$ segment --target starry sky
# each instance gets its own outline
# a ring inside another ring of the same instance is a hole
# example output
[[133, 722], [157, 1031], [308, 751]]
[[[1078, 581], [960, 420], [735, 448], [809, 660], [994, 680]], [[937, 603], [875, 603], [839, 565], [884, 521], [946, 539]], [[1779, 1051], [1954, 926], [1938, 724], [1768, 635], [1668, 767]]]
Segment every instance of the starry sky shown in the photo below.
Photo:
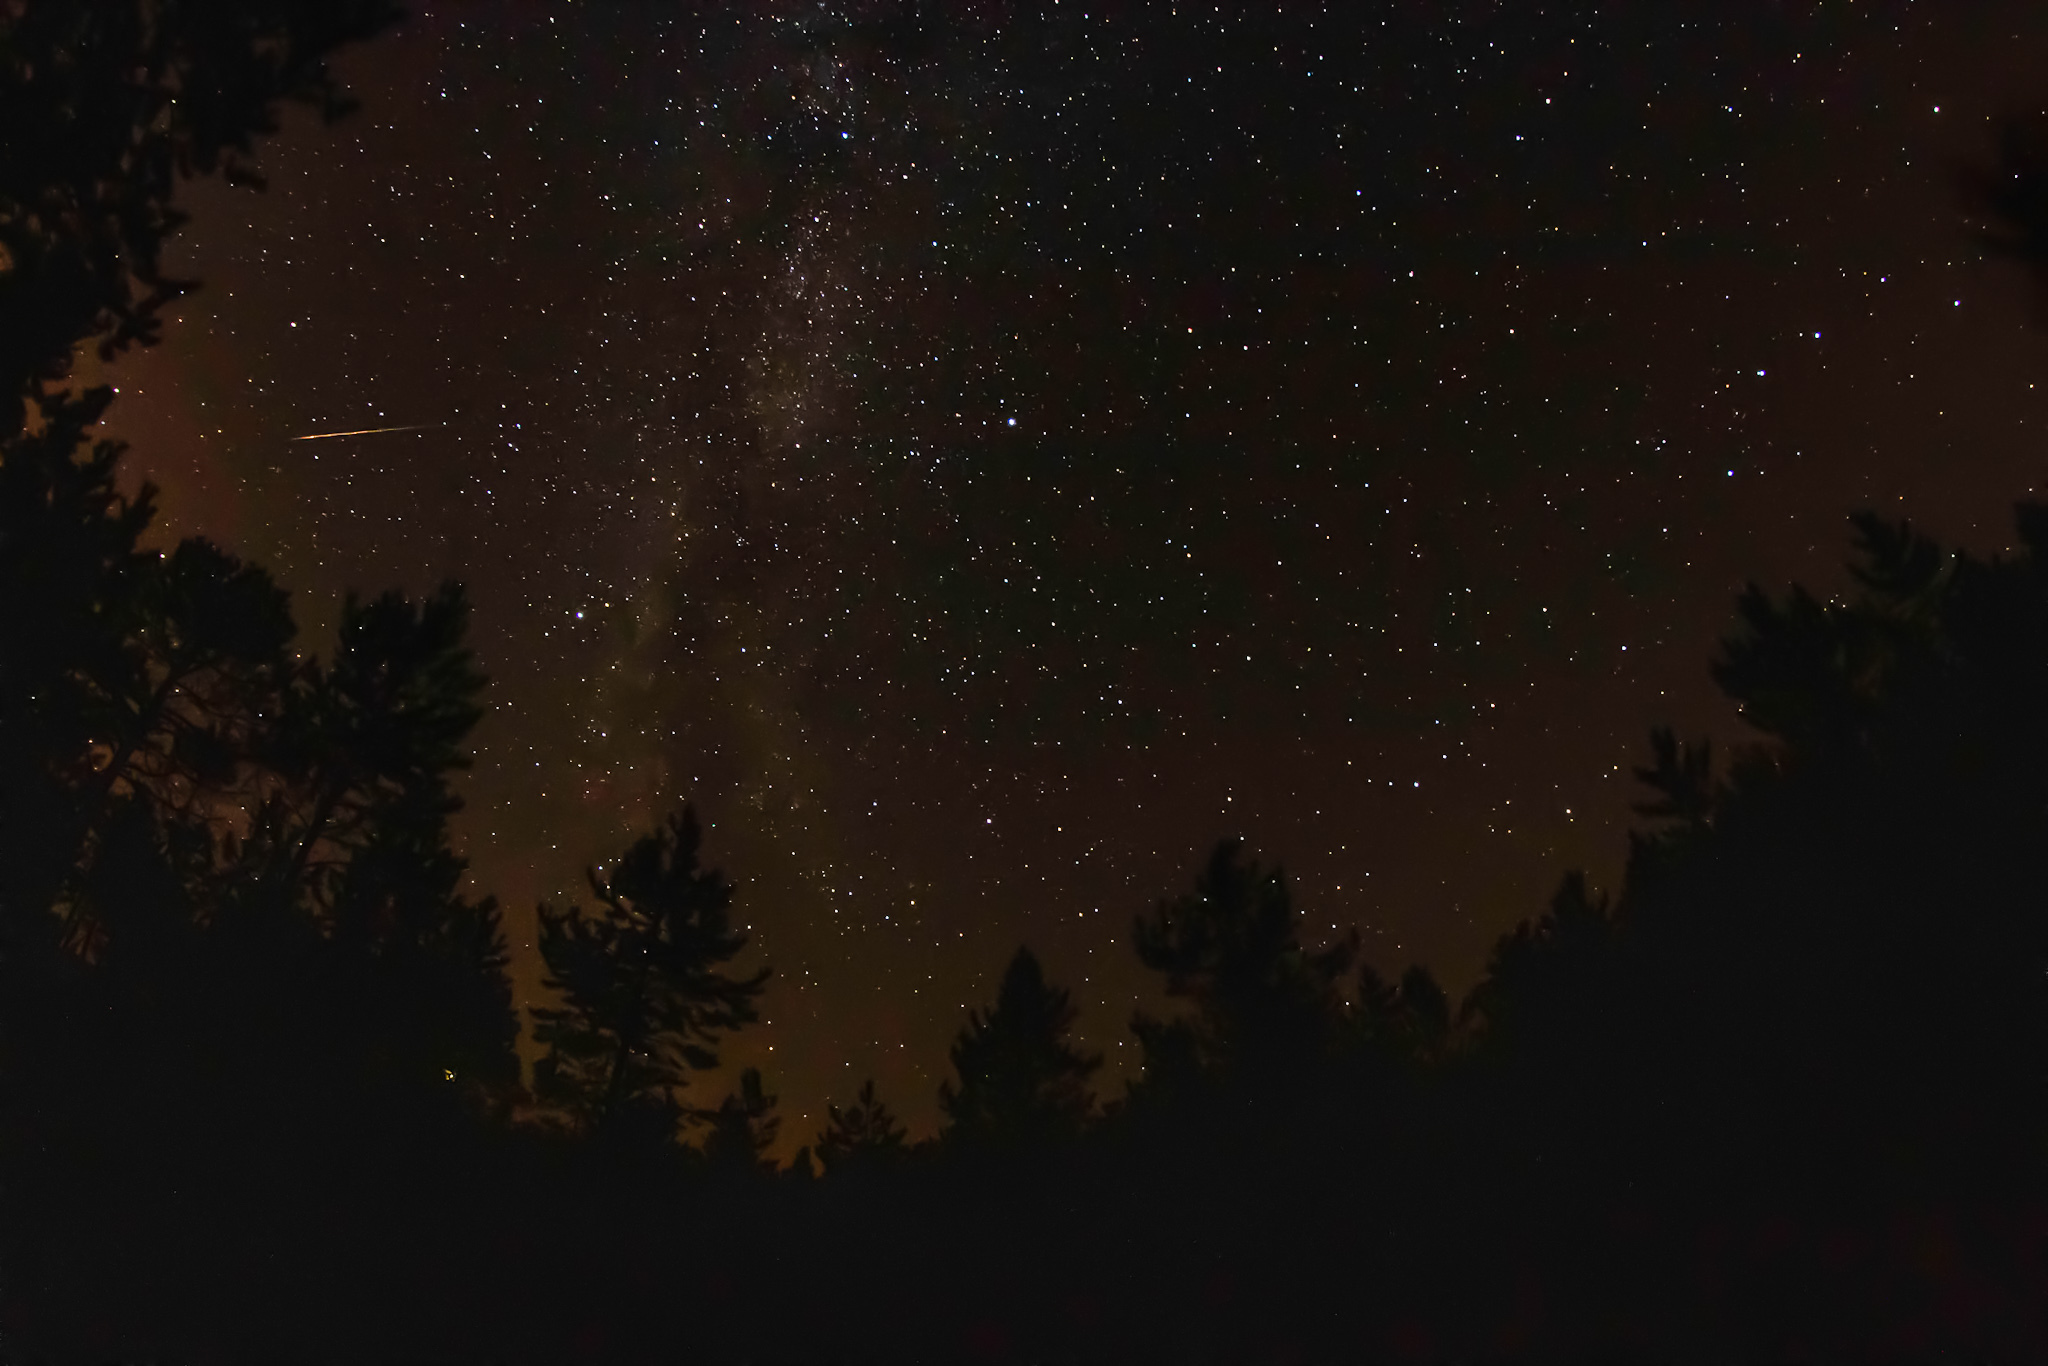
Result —
[[1076, 994], [1085, 1041], [1131, 1072], [1130, 1010], [1158, 1001], [1127, 943], [1132, 916], [1184, 887], [1219, 836], [1287, 866], [1313, 935], [1357, 927], [1380, 968], [1428, 962], [1455, 992], [1474, 981], [1495, 936], [1541, 908], [1566, 867], [1615, 880], [1649, 726], [1740, 738], [1705, 671], [1744, 580], [1840, 589], [1850, 511], [1873, 506], [1981, 551], [2006, 544], [2009, 506], [2041, 483], [2048, 361], [2017, 269], [1980, 259], [1953, 186], [1957, 167], [1990, 154], [1992, 118], [2048, 99], [2048, 10], [2005, 0], [1345, 0], [1325, 6], [1110, 0], [804, 4], [433, 4], [339, 64], [364, 108], [333, 128], [295, 116], [265, 150], [266, 193], [195, 184], [170, 266], [204, 278], [154, 349], [119, 361], [110, 431], [135, 443], [129, 472], [163, 487], [163, 535], [203, 534], [274, 569], [317, 645], [346, 590], [467, 581], [490, 695], [459, 829], [476, 885], [506, 901], [521, 1002], [539, 1000], [532, 910], [688, 797], [775, 983], [728, 1061], [762, 1065], [793, 1147], [864, 1080], [927, 1129], [950, 1038], [1023, 942]]

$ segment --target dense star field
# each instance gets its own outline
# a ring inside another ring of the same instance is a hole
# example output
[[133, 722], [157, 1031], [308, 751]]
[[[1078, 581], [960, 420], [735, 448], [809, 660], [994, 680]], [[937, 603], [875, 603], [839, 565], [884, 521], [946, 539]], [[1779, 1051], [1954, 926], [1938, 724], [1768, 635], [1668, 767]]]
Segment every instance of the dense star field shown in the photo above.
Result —
[[2048, 367], [2021, 272], [1982, 257], [1954, 187], [1959, 166], [1990, 155], [1992, 118], [2041, 97], [2048, 15], [2037, 3], [1488, 3], [892, 5], [420, 6], [408, 22], [337, 63], [364, 108], [333, 128], [297, 117], [263, 151], [267, 193], [197, 182], [168, 264], [204, 279], [155, 346], [116, 361], [109, 431], [135, 443], [125, 475], [164, 487], [161, 538], [200, 534], [272, 567], [319, 640], [345, 590], [467, 581], [489, 696], [461, 826], [474, 884], [506, 900], [523, 1003], [539, 1003], [533, 903], [582, 895], [581, 872], [690, 799], [773, 978], [758, 1026], [724, 1051], [765, 1071], [792, 1148], [865, 1078], [927, 1130], [950, 1039], [1022, 941], [1078, 999], [1081, 1042], [1134, 1069], [1128, 1017], [1150, 987], [1128, 946], [1132, 916], [1182, 888], [1220, 835], [1285, 864], [1314, 927], [1359, 930], [1383, 970], [1425, 961], [1460, 993], [1499, 934], [1539, 909], [1567, 867], [1615, 877], [1650, 726], [1738, 735], [1704, 668], [1742, 583], [1840, 585], [1850, 511], [1869, 506], [1981, 553], [2006, 546], [2012, 502], [2040, 492]]

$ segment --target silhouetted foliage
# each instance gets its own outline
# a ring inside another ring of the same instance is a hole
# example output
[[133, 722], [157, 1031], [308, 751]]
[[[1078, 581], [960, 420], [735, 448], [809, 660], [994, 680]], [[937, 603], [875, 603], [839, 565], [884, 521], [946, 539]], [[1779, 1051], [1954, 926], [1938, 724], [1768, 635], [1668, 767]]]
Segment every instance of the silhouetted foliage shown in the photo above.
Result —
[[818, 1135], [813, 1149], [828, 1173], [890, 1161], [905, 1152], [907, 1132], [877, 1093], [872, 1078], [864, 1082], [854, 1102], [848, 1106], [828, 1105], [828, 1124]]
[[26, 405], [46, 383], [64, 378], [77, 343], [97, 337], [103, 355], [156, 339], [161, 309], [194, 284], [163, 275], [161, 249], [186, 219], [172, 202], [180, 179], [221, 173], [232, 183], [261, 184], [254, 163], [255, 139], [276, 130], [281, 102], [309, 104], [331, 121], [351, 107], [326, 66], [333, 52], [389, 27], [401, 13], [389, 0], [267, 0], [223, 6], [184, 0], [113, 0], [94, 4], [17, 4], [0, 13], [0, 218], [0, 440], [21, 431]]
[[759, 1069], [747, 1068], [742, 1073], [739, 1087], [713, 1109], [693, 1112], [692, 1117], [707, 1127], [701, 1150], [714, 1169], [724, 1171], [773, 1171], [776, 1165], [769, 1154], [780, 1128], [780, 1118], [774, 1112], [777, 1097], [765, 1093]]
[[[1614, 922], [1607, 898], [1590, 896], [1582, 871], [1568, 872], [1544, 917], [1523, 923], [1496, 943], [1484, 977], [1467, 998], [1462, 1014], [1479, 1021], [1490, 1038], [1506, 1038], [1518, 1047], [1568, 1052], [1590, 1046], [1599, 1032], [1611, 1026], [1613, 975], [1617, 968]], [[1668, 751], [1669, 732], [1659, 732], [1655, 743], [1661, 754]]]
[[12, 437], [0, 451], [0, 649], [0, 880], [0, 910], [17, 950], [38, 919], [64, 895], [89, 825], [91, 803], [86, 775], [92, 771], [96, 746], [111, 738], [140, 644], [134, 637], [138, 580], [148, 568], [137, 542], [153, 513], [153, 490], [146, 487], [132, 500], [117, 491], [113, 473], [123, 448], [107, 440], [87, 445], [86, 432], [105, 410], [112, 391], [54, 400], [47, 423], [38, 432]]
[[1034, 954], [1021, 947], [1007, 965], [993, 1009], [972, 1011], [949, 1053], [958, 1082], [942, 1082], [939, 1101], [947, 1119], [944, 1137], [955, 1144], [979, 1148], [1028, 1148], [1077, 1135], [1093, 1105], [1086, 1081], [1101, 1065], [1100, 1055], [1080, 1053], [1066, 1041], [1077, 1014], [1066, 991], [1049, 985]]
[[[6, 858], [0, 908], [10, 949], [33, 956], [38, 944], [131, 974], [168, 951], [165, 935], [195, 937], [220, 961], [272, 954], [267, 971], [316, 970], [324, 984], [281, 1006], [302, 1016], [330, 989], [351, 997], [330, 1007], [390, 1036], [378, 1054], [416, 1080], [446, 1081], [448, 1072], [500, 1089], [517, 1079], [496, 909], [459, 894], [465, 864], [448, 847], [447, 819], [459, 808], [448, 781], [461, 768], [482, 682], [461, 642], [468, 609], [453, 585], [417, 608], [395, 595], [347, 608], [332, 663], [288, 657], [294, 630], [284, 596], [263, 573], [195, 539], [162, 554], [138, 548], [154, 504], [149, 488], [126, 500], [113, 487], [119, 446], [85, 443], [84, 426], [105, 408], [102, 394], [59, 404], [62, 420], [9, 442], [0, 454], [0, 583], [6, 590], [0, 654], [0, 836]], [[302, 1031], [271, 1018], [263, 1027], [303, 1041]]]
[[1165, 1069], [1183, 1070], [1189, 1065], [1266, 1067], [1315, 1053], [1327, 1040], [1340, 1009], [1338, 985], [1358, 953], [1355, 932], [1324, 950], [1309, 952], [1298, 942], [1299, 921], [1283, 873], [1244, 862], [1236, 840], [1218, 844], [1191, 894], [1159, 904], [1151, 915], [1137, 919], [1134, 944], [1144, 965], [1165, 975], [1168, 995], [1189, 1000], [1196, 1011], [1190, 1021], [1163, 1023], [1141, 1016], [1134, 1028], [1146, 1045], [1148, 1073], [1155, 1053]]
[[1389, 986], [1368, 963], [1359, 967], [1356, 999], [1352, 1007], [1352, 1033], [1364, 1044], [1405, 1063], [1426, 1066], [1444, 1061], [1453, 1043], [1453, 1023], [1449, 998], [1427, 968], [1415, 964], [1405, 971], [1397, 984]]
[[[1952, 1329], [1926, 1295], [2020, 1296], [1972, 1270], [1937, 1271], [1899, 1226], [2019, 1277], [2025, 1228], [1997, 1210], [2048, 1208], [2037, 1154], [2048, 1137], [2048, 938], [2038, 773], [2048, 759], [2048, 511], [2022, 507], [2016, 559], [1951, 554], [1903, 526], [1859, 517], [1858, 591], [1845, 602], [1749, 590], [1714, 668], [1754, 734], [1717, 750], [1654, 732], [1625, 877], [1612, 897], [1567, 873], [1545, 912], [1502, 937], [1460, 1010], [1422, 966], [1385, 979], [1346, 942], [1307, 952], [1284, 877], [1221, 845], [1185, 894], [1138, 920], [1139, 955], [1191, 1009], [1170, 1023], [1138, 1018], [1146, 1075], [1098, 1116], [1069, 998], [1024, 950], [954, 1044], [942, 1143], [915, 1150], [870, 1081], [818, 1134], [819, 1182], [806, 1149], [774, 1181], [775, 1101], [751, 1068], [716, 1106], [686, 1105], [683, 1087], [752, 1016], [766, 974], [737, 975], [728, 883], [699, 864], [700, 831], [687, 809], [592, 878], [598, 908], [545, 912], [541, 946], [559, 1004], [539, 1012], [541, 1132], [508, 1124], [510, 1019], [494, 907], [466, 897], [446, 829], [481, 682], [464, 648], [462, 595], [350, 602], [331, 658], [297, 661], [282, 597], [260, 574], [199, 543], [160, 556], [136, 549], [142, 521], [74, 429], [68, 450], [31, 435], [9, 445], [0, 568], [19, 582], [67, 562], [92, 627], [0, 656], [9, 706], [10, 820], [48, 819], [7, 879], [4, 1268], [37, 1304], [31, 1343], [62, 1343], [96, 1282], [140, 1325], [153, 1277], [210, 1306], [215, 1282], [269, 1287], [235, 1342], [289, 1347], [315, 1323], [357, 1355], [659, 1356], [675, 1331], [651, 1286], [681, 1286], [703, 1355], [818, 1357], [872, 1345], [937, 1360], [997, 1347], [1025, 1356], [1655, 1355], [1682, 1342], [1753, 1356], [1803, 1338], [1846, 1355], [1913, 1329], [2030, 1355], [2028, 1330]], [[423, 1312], [374, 1331], [339, 1327], [326, 1284], [358, 1297], [384, 1275], [463, 1296], [459, 1337]], [[314, 1248], [329, 1240], [393, 1271], [323, 1270], [303, 1250], [273, 1273], [244, 1246]], [[185, 1263], [162, 1257], [202, 1209], [222, 1232]], [[794, 1285], [818, 1308], [805, 1322], [772, 1311]], [[109, 1239], [157, 1262], [100, 1267]], [[33, 632], [36, 604], [18, 593], [6, 629]], [[7, 558], [26, 544], [67, 547], [71, 560]], [[1294, 1302], [1348, 1307], [1326, 1318], [1275, 1315]], [[696, 1152], [673, 1142], [679, 1118], [703, 1129]], [[693, 1215], [717, 1236], [676, 1238]]]
[[1641, 1159], [1660, 1151], [1667, 1182], [1720, 1182], [1716, 1188], [1874, 1190], [1879, 1182], [1961, 1178], [1961, 1148], [1976, 1152], [1975, 1177], [2017, 1176], [2018, 1151], [2047, 1133], [2048, 1093], [2036, 1059], [2048, 1036], [2048, 921], [2041, 913], [2043, 810], [2027, 793], [2048, 756], [2048, 729], [2034, 700], [2048, 680], [2048, 516], [2026, 505], [2018, 511], [2019, 558], [1983, 560], [1942, 549], [1904, 525], [1858, 515], [1857, 596], [1825, 603], [1797, 588], [1779, 599], [1752, 587], [1739, 600], [1740, 630], [1725, 642], [1712, 672], [1761, 739], [1737, 748], [1726, 773], [1715, 775], [1707, 748], [1653, 735], [1654, 763], [1638, 774], [1659, 796], [1638, 808], [1660, 824], [1633, 837], [1624, 888], [1612, 911], [1569, 878], [1545, 920], [1503, 939], [1469, 1006], [1492, 1046], [1517, 1053], [1534, 1088], [1655, 1123], [1636, 1146]]
[[716, 1042], [722, 1035], [757, 1019], [754, 1002], [769, 977], [768, 968], [737, 978], [722, 969], [745, 948], [749, 936], [730, 927], [731, 887], [717, 871], [698, 868], [701, 832], [690, 808], [635, 843], [607, 874], [591, 869], [588, 880], [601, 906], [596, 910], [540, 908], [540, 950], [548, 969], [547, 986], [564, 1004], [534, 1010], [537, 1041], [547, 1050], [534, 1070], [537, 1099], [570, 1122], [588, 1131], [670, 1140], [684, 1111], [675, 1093], [687, 1083], [688, 1072], [717, 1066]]
[[[49, 395], [45, 424], [0, 445], [0, 1157], [7, 1229], [0, 1284], [42, 1284], [57, 1324], [70, 1266], [108, 1238], [153, 1239], [181, 1224], [222, 1221], [214, 1256], [259, 1233], [262, 1209], [321, 1206], [361, 1180], [420, 1181], [484, 1112], [503, 1112], [518, 1080], [506, 955], [493, 903], [468, 898], [448, 827], [481, 683], [462, 641], [468, 609], [453, 585], [419, 605], [394, 595], [345, 607], [340, 641], [330, 661], [294, 657], [287, 598], [262, 572], [197, 539], [161, 552], [142, 548], [154, 491], [123, 497], [114, 484], [121, 448], [85, 435], [108, 399]], [[228, 1263], [200, 1261], [161, 1275], [197, 1294], [195, 1277], [228, 1275]], [[171, 1211], [149, 1172], [179, 1172]]]

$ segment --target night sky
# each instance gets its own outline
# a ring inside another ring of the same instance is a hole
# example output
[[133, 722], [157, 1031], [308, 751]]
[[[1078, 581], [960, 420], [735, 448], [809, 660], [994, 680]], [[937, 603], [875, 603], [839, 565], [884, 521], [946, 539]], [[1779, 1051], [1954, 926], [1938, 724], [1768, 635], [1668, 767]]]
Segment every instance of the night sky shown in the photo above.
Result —
[[1613, 883], [1651, 725], [1738, 737], [1705, 672], [1743, 581], [1838, 588], [1852, 509], [1874, 506], [1983, 552], [2006, 544], [2009, 507], [2043, 480], [2048, 358], [2017, 269], [1980, 260], [1952, 183], [1957, 164], [1990, 155], [1992, 117], [2048, 99], [2048, 6], [1829, 0], [1348, 1], [1330, 6], [1142, 3], [899, 4], [432, 6], [340, 64], [364, 109], [332, 129], [298, 117], [266, 149], [267, 193], [194, 185], [170, 266], [204, 278], [155, 349], [120, 361], [111, 430], [135, 443], [128, 470], [163, 486], [166, 535], [203, 534], [274, 569], [318, 646], [345, 590], [467, 581], [491, 700], [460, 826], [476, 886], [506, 901], [522, 1004], [538, 999], [532, 903], [581, 891], [580, 872], [692, 798], [775, 982], [728, 1060], [761, 1064], [793, 1147], [868, 1075], [918, 1129], [931, 1125], [947, 1042], [1022, 941], [1077, 995], [1087, 1042], [1131, 1069], [1130, 1010], [1153, 997], [1127, 941], [1133, 915], [1183, 888], [1221, 835], [1286, 865], [1315, 933], [1356, 925], [1383, 970], [1422, 960], [1462, 992], [1498, 934], [1539, 909], [1570, 865]]

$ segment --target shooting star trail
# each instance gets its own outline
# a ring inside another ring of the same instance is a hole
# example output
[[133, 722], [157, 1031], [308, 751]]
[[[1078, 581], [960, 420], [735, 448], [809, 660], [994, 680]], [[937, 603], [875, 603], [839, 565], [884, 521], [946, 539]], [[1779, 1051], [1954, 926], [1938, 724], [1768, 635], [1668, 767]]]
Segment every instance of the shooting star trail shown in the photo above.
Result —
[[294, 441], [314, 440], [426, 429], [440, 424], [409, 424], [347, 431], [308, 434], [289, 438]]

